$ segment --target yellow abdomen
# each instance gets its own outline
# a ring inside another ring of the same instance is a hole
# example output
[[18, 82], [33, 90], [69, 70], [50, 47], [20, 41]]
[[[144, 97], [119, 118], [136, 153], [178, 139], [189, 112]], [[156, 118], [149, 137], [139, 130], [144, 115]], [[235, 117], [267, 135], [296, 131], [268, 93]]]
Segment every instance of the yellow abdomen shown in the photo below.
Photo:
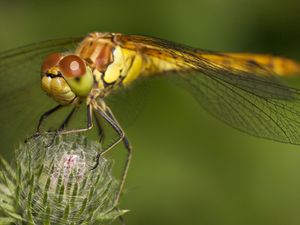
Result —
[[269, 55], [267, 54], [240, 53], [222, 53], [220, 54], [200, 54], [200, 56], [217, 64], [227, 67], [243, 71], [257, 74], [261, 75], [268, 74], [272, 74], [280, 76], [291, 76], [300, 74], [300, 65], [296, 62], [287, 58]]

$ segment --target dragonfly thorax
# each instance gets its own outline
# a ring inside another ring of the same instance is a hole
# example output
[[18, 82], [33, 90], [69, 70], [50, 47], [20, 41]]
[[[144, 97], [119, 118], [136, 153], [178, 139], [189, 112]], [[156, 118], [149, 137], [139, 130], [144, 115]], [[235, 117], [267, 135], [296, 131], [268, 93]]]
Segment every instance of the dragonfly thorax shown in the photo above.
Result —
[[132, 50], [126, 49], [120, 46], [116, 39], [119, 34], [105, 33], [91, 33], [83, 40], [75, 52], [81, 58], [85, 60], [85, 61], [92, 69], [97, 88], [101, 90], [103, 95], [106, 95], [111, 90], [120, 85], [127, 86], [133, 80], [135, 80], [140, 73], [142, 68], [142, 57], [140, 52], [136, 50]]

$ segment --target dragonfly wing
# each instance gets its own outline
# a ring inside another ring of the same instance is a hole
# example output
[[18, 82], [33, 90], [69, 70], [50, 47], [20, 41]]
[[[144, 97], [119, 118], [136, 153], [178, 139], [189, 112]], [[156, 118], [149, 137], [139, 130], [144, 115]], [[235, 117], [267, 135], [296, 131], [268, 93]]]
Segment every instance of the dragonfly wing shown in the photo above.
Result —
[[215, 116], [233, 127], [252, 135], [287, 143], [300, 144], [300, 90], [283, 84], [275, 74], [270, 73], [266, 70], [262, 73], [257, 74], [233, 68], [216, 65], [212, 62], [202, 60], [198, 57], [192, 62], [197, 65], [194, 70], [200, 72], [180, 77], [189, 85], [188, 89], [204, 108]]
[[111, 108], [114, 113], [120, 124], [123, 128], [127, 128], [131, 126], [135, 121], [143, 110], [147, 104], [148, 99], [149, 95], [148, 94], [152, 84], [143, 79], [134, 83], [132, 86], [124, 88], [120, 87], [109, 96], [105, 98], [107, 105]]
[[[175, 64], [180, 68], [177, 71], [178, 77], [184, 82], [186, 87], [205, 109], [218, 118], [233, 127], [252, 135], [287, 143], [300, 144], [300, 90], [284, 85], [271, 68], [266, 65], [254, 62], [249, 67], [248, 60], [230, 59], [236, 64], [227, 66], [217, 61], [211, 60], [211, 58], [222, 57], [231, 57], [230, 55], [224, 56], [207, 51], [196, 49], [159, 39], [149, 37], [127, 35], [120, 37], [120, 43], [125, 47], [131, 49], [141, 49], [145, 56], [149, 56], [156, 57]], [[214, 57], [204, 57], [208, 55], [214, 55]]]
[[[293, 95], [293, 98], [286, 99], [263, 97], [261, 92], [259, 95], [254, 94], [255, 88], [250, 91], [236, 84], [232, 84], [219, 78], [208, 76], [207, 75], [194, 73], [187, 78], [180, 75], [180, 82], [183, 83], [187, 90], [193, 95], [203, 108], [216, 117], [229, 125], [242, 131], [255, 136], [287, 143], [300, 144], [300, 99], [299, 90], [289, 88], [288, 95]], [[266, 96], [270, 95], [270, 90], [267, 90]]]
[[21, 48], [0, 53], [0, 82], [1, 86], [0, 91], [0, 127], [1, 131], [0, 140], [1, 152], [7, 152], [13, 149], [11, 147], [17, 144], [33, 133], [39, 117], [45, 112], [55, 105], [55, 102], [50, 98], [44, 94], [40, 87], [40, 67], [45, 56], [52, 52], [70, 51], [80, 40], [80, 38], [69, 38], [65, 39], [59, 39], [32, 44]]

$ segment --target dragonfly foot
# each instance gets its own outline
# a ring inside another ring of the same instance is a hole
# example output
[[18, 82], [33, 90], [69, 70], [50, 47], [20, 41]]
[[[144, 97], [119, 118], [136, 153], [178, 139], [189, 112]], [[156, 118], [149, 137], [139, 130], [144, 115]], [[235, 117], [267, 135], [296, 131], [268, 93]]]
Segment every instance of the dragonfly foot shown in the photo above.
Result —
[[39, 132], [37, 132], [31, 136], [26, 138], [24, 142], [25, 143], [29, 142], [30, 140], [38, 137], [41, 135]]
[[53, 145], [56, 138], [59, 134], [59, 132], [57, 131], [53, 132], [49, 132], [48, 134], [52, 134], [53, 136], [50, 142], [46, 145], [44, 146], [47, 148], [51, 147]]
[[92, 167], [91, 171], [97, 168], [99, 164], [101, 154], [99, 152], [96, 156], [96, 161], [95, 159], [96, 162], [94, 166]]

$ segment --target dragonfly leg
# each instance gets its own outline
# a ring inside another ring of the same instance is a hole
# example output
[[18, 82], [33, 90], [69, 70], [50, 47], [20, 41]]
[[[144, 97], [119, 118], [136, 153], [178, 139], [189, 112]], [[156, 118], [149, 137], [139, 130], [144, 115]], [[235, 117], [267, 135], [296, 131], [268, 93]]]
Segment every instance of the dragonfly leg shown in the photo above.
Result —
[[65, 129], [69, 122], [72, 117], [77, 110], [78, 108], [76, 105], [64, 120], [62, 124], [60, 126], [57, 131], [60, 131]]
[[55, 132], [52, 139], [48, 145], [45, 147], [50, 147], [54, 142], [55, 139], [58, 135], [60, 130], [61, 131], [65, 129], [65, 128], [68, 124], [70, 120], [76, 111], [77, 111], [78, 107], [74, 106], [72, 110], [64, 120], [57, 130]]
[[77, 133], [86, 131], [90, 130], [93, 126], [92, 119], [92, 109], [90, 105], [88, 105], [87, 108], [87, 124], [86, 128], [82, 128], [69, 130], [59, 130], [58, 129], [57, 134], [64, 134]]
[[[107, 106], [106, 105], [106, 109], [107, 113], [110, 117], [111, 118], [115, 121], [117, 125], [121, 128], [121, 126], [114, 115], [111, 109]], [[126, 136], [124, 132], [123, 142], [127, 150], [131, 152], [132, 151], [132, 147], [129, 142], [129, 141]]]
[[96, 104], [95, 103], [95, 108], [94, 110], [104, 118], [112, 127], [117, 133], [119, 136], [117, 140], [116, 140], [107, 147], [103, 151], [99, 152], [96, 156], [96, 162], [94, 166], [93, 166], [91, 170], [94, 170], [99, 165], [99, 161], [100, 157], [109, 151], [119, 143], [122, 141], [125, 136], [125, 135], [122, 129], [121, 128], [103, 109]]
[[40, 133], [40, 129], [43, 122], [46, 118], [50, 116], [50, 115], [63, 107], [62, 105], [57, 105], [57, 106], [53, 108], [41, 115], [41, 116], [38, 123], [36, 130], [37, 133]]
[[103, 143], [105, 137], [104, 135], [104, 131], [101, 125], [99, 118], [98, 119], [97, 115], [95, 115], [96, 126], [98, 131], [99, 141], [101, 143]]
[[[119, 187], [119, 192], [115, 201], [116, 201], [117, 204], [119, 201], [120, 196], [124, 186], [128, 172], [132, 156], [132, 147], [124, 132], [123, 143], [127, 152], [127, 157], [124, 168], [123, 173], [121, 178], [120, 189]], [[115, 117], [113, 113], [109, 107], [106, 107], [108, 115], [117, 123], [119, 127], [121, 127], [119, 123]], [[123, 220], [122, 222], [124, 222]]]
[[42, 124], [45, 120], [48, 117], [55, 112], [63, 107], [62, 105], [58, 105], [48, 111], [42, 114], [37, 125], [36, 129], [36, 133], [33, 135], [27, 138], [26, 137], [25, 143], [29, 141], [31, 139], [39, 136], [40, 134], [40, 129]]
[[118, 192], [115, 199], [115, 205], [118, 205], [120, 197], [121, 194], [124, 186], [131, 160], [132, 152], [132, 148], [128, 140], [125, 135], [124, 131], [123, 130], [114, 116], [112, 112], [109, 107], [106, 107], [106, 110], [104, 110], [98, 106], [96, 106], [96, 110], [112, 127], [118, 134], [120, 138], [110, 145], [104, 150], [97, 155], [97, 159], [96, 164], [92, 169], [96, 168], [99, 162], [99, 158], [103, 155], [109, 151], [119, 143], [120, 143], [122, 140], [127, 151], [127, 157], [124, 168], [121, 178], [121, 182], [120, 183]]

